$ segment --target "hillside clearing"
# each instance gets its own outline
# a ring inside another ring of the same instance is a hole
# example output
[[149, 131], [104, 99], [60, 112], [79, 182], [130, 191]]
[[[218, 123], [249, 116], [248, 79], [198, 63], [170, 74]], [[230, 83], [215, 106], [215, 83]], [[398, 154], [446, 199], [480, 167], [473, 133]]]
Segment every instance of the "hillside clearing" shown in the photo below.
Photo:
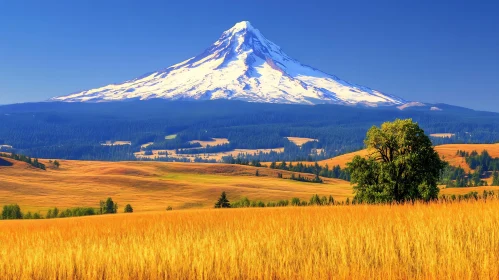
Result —
[[213, 138], [213, 140], [205, 140], [207, 141], [199, 140], [195, 140], [189, 141], [191, 144], [198, 143], [202, 146], [200, 147], [214, 146], [226, 144], [230, 143], [229, 142], [227, 138]]
[[301, 146], [306, 143], [314, 141], [318, 141], [318, 139], [309, 138], [299, 137], [286, 137], [288, 140], [298, 146]]
[[127, 145], [131, 145], [131, 141], [106, 141], [106, 143], [103, 143], [100, 145], [105, 146], [116, 146]]
[[442, 138], [450, 138], [455, 136], [455, 134], [453, 133], [436, 133], [428, 135], [431, 137]]

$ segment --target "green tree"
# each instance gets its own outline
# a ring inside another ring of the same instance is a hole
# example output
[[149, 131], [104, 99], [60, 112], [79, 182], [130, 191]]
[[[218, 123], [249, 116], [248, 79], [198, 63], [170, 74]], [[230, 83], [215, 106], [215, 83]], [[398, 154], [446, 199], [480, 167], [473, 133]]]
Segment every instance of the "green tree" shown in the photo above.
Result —
[[108, 214], [117, 213], [118, 207], [117, 203], [113, 203], [115, 202], [110, 197], [104, 202], [105, 201], [100, 201], [100, 213], [103, 214]]
[[293, 206], [300, 206], [300, 199], [296, 197], [294, 197], [293, 199], [292, 197], [291, 204]]
[[421, 199], [427, 201], [438, 198], [439, 191], [437, 184], [444, 165], [432, 145], [431, 141], [420, 127], [410, 119], [404, 120], [397, 119], [393, 122], [386, 122], [379, 128], [374, 126], [367, 132], [365, 144], [369, 152], [367, 157], [356, 156], [348, 165], [351, 175], [351, 182], [354, 186], [355, 198], [356, 202], [376, 203], [398, 201], [396, 202], [410, 201]]
[[330, 195], [328, 200], [328, 204], [333, 205], [335, 204], [335, 201], [332, 195]]
[[132, 213], [133, 211], [133, 209], [131, 205], [129, 204], [127, 204], [124, 209], [124, 213]]
[[493, 175], [492, 187], [493, 186], [499, 186], [499, 172], [497, 171], [495, 171]]
[[225, 192], [222, 192], [221, 196], [215, 204], [215, 208], [230, 208], [231, 206], [229, 200], [228, 200]]
[[317, 194], [313, 195], [310, 199], [309, 204], [312, 205], [321, 205], [321, 200]]
[[7, 219], [22, 219], [23, 217], [23, 213], [22, 213], [20, 208], [19, 205], [15, 204], [11, 204], [13, 205], [5, 205], [3, 208], [2, 215], [2, 219], [6, 220]]

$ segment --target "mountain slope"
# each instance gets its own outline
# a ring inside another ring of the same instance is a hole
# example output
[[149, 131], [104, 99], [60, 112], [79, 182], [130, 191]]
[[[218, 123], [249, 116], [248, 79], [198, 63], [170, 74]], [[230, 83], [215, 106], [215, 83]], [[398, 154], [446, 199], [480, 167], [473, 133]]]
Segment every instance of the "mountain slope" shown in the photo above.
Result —
[[330, 103], [334, 104], [375, 106], [382, 105], [402, 105], [406, 103], [403, 99], [376, 91], [369, 88], [352, 84], [308, 66], [302, 64], [284, 53], [281, 48], [267, 39], [247, 21], [242, 21], [223, 33], [219, 39], [201, 54], [185, 61], [167, 68], [121, 84], [115, 84], [50, 99], [54, 101], [81, 102], [89, 101], [94, 102], [133, 99], [145, 100], [155, 98], [178, 100], [234, 99], [253, 102], [316, 104]]

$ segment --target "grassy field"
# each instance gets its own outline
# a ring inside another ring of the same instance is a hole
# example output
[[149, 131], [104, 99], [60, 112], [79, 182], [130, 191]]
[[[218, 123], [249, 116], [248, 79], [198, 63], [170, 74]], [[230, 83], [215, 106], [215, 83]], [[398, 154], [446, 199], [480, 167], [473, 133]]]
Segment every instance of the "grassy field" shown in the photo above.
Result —
[[[99, 201], [111, 197], [118, 202], [121, 212], [124, 205], [130, 203], [137, 212], [165, 210], [169, 205], [176, 209], [203, 208], [212, 208], [214, 202], [222, 191], [226, 191], [233, 202], [245, 196], [252, 200], [273, 201], [295, 197], [307, 200], [314, 194], [325, 195], [333, 195], [335, 199], [340, 201], [353, 196], [351, 184], [342, 180], [324, 178], [325, 184], [315, 184], [276, 178], [278, 173], [283, 173], [284, 178], [290, 178], [291, 172], [237, 165], [213, 164], [142, 162], [103, 162], [81, 161], [61, 161], [61, 169], [53, 169], [45, 159], [41, 161], [49, 166], [47, 171], [36, 169], [24, 163], [12, 161], [14, 166], [0, 167], [0, 205], [18, 203], [25, 212], [30, 211], [43, 213], [51, 207], [65, 208], [76, 207], [97, 207]], [[469, 151], [487, 149], [492, 156], [499, 157], [499, 144], [493, 145], [443, 145], [436, 148], [442, 156], [453, 164], [465, 167], [464, 159], [456, 156], [457, 149]], [[460, 188], [442, 189], [440, 194], [463, 194], [472, 191], [499, 190], [497, 187], [480, 187], [476, 188]], [[332, 166], [350, 161], [354, 154], [347, 154], [320, 163], [326, 162]], [[257, 168], [261, 176], [255, 177]]]
[[[290, 172], [236, 165], [214, 164], [143, 162], [103, 162], [81, 161], [61, 161], [61, 169], [52, 169], [45, 159], [41, 161], [49, 166], [47, 171], [34, 168], [24, 163], [8, 160], [15, 164], [10, 167], [0, 167], [0, 205], [18, 203], [24, 211], [39, 211], [43, 213], [49, 208], [54, 207], [65, 208], [81, 206], [90, 207], [97, 207], [100, 200], [110, 197], [119, 203], [121, 213], [124, 205], [130, 203], [137, 212], [146, 211], [165, 210], [169, 205], [176, 209], [213, 207], [215, 201], [222, 191], [227, 191], [230, 201], [245, 196], [252, 200], [274, 201], [296, 197], [307, 200], [314, 194], [333, 196], [340, 201], [352, 196], [351, 188], [348, 182], [335, 179], [325, 179], [325, 184], [313, 184], [277, 178], [277, 172], [283, 173], [283, 178], [290, 178]], [[259, 171], [259, 177], [254, 176]]]
[[[499, 143], [495, 144], [449, 144], [436, 146], [435, 149], [444, 160], [448, 161], [451, 165], [463, 167], [466, 171], [470, 170], [468, 165], [466, 163], [464, 158], [457, 155], [457, 151], [461, 150], [469, 152], [476, 151], [479, 153], [483, 151], [483, 150], [487, 150], [492, 157], [499, 157]], [[367, 149], [355, 152], [346, 154], [340, 156], [325, 160], [319, 162], [320, 165], [328, 164], [330, 167], [338, 165], [345, 167], [347, 163], [351, 161], [355, 155], [366, 156], [368, 153]]]
[[3, 279], [353, 279], [499, 279], [499, 201], [474, 202], [404, 205], [297, 207], [251, 209], [193, 210], [109, 215], [66, 219], [19, 221], [0, 221], [0, 274]]

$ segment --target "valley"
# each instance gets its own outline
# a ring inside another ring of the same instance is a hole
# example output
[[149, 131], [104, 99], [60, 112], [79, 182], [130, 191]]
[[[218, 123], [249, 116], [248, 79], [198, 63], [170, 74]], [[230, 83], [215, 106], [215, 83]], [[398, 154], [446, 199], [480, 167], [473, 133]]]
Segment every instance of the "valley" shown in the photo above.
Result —
[[[174, 210], [197, 208], [212, 208], [214, 202], [222, 191], [227, 192], [230, 200], [235, 201], [247, 196], [250, 200], [260, 200], [266, 203], [284, 199], [289, 200], [294, 197], [307, 201], [312, 195], [327, 196], [332, 195], [338, 202], [353, 198], [352, 187], [349, 182], [339, 179], [323, 178], [324, 184], [317, 184], [288, 180], [293, 174], [313, 178], [313, 174], [301, 173], [269, 168], [270, 163], [262, 163], [264, 167], [214, 163], [175, 163], [131, 161], [119, 162], [60, 160], [60, 167], [57, 168], [47, 160], [39, 160], [47, 166], [47, 171], [34, 168], [23, 162], [14, 161], [10, 159], [2, 159], [14, 166], [0, 166], [0, 181], [2, 185], [0, 192], [0, 205], [15, 203], [19, 204], [23, 210], [44, 213], [48, 208], [97, 207], [99, 201], [111, 196], [120, 206], [130, 203], [137, 212], [165, 210], [170, 205]], [[478, 151], [487, 150], [494, 157], [499, 157], [499, 144], [454, 144], [435, 147], [441, 157], [452, 165], [469, 169], [463, 157], [457, 156], [457, 151]], [[343, 167], [356, 155], [366, 155], [366, 149], [318, 162], [322, 167], [327, 164], [330, 168], [336, 165]], [[486, 186], [482, 187], [448, 188], [441, 186], [441, 194], [447, 195], [467, 193], [473, 191], [481, 192], [491, 190], [499, 191], [499, 187]], [[311, 166], [314, 162], [301, 162]], [[487, 178], [489, 186], [492, 178]], [[278, 178], [279, 172], [283, 178]]]

